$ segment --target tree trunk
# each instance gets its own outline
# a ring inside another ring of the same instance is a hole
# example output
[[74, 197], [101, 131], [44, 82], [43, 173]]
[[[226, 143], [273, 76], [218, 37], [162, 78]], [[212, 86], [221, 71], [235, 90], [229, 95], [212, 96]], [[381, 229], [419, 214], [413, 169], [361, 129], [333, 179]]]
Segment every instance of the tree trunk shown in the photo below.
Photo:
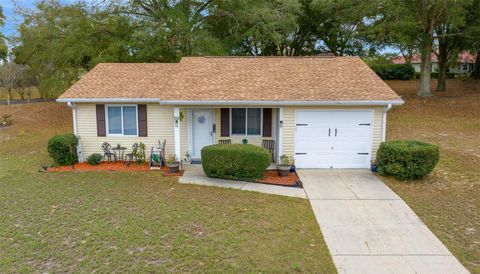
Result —
[[475, 79], [480, 79], [480, 49], [477, 53], [476, 59], [473, 71], [472, 70], [471, 77], [473, 77]]
[[12, 90], [8, 89], [7, 90], [7, 98], [8, 96], [7, 101], [7, 105], [10, 105], [11, 104], [12, 96]]
[[433, 95], [430, 89], [431, 69], [431, 57], [433, 42], [433, 37], [428, 37], [423, 46], [421, 54], [421, 60], [420, 83], [420, 87], [417, 95], [423, 98], [429, 97], [433, 96]]
[[447, 48], [444, 43], [440, 42], [439, 43], [439, 52], [437, 56], [438, 60], [438, 78], [436, 91], [442, 92], [446, 91], [446, 74], [448, 67], [448, 55]]
[[[445, 84], [446, 73], [448, 66], [449, 56], [448, 39], [445, 37], [439, 37], [438, 40], [438, 53], [436, 53], [436, 54], [438, 61], [438, 76], [437, 87], [436, 91], [438, 91], [442, 92], [446, 91], [446, 82]], [[448, 32], [448, 26], [440, 27], [436, 30], [438, 34], [444, 34]]]
[[444, 62], [440, 63], [440, 59], [439, 61], [438, 80], [437, 84], [437, 88], [436, 90], [440, 92], [445, 92], [446, 90], [446, 75], [447, 67], [448, 67]]

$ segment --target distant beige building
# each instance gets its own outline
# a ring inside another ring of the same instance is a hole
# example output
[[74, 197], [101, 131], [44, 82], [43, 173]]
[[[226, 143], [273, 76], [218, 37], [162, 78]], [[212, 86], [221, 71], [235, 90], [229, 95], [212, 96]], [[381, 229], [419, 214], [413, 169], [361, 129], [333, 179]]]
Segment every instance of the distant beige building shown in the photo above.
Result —
[[[474, 68], [475, 60], [475, 56], [467, 52], [461, 52], [458, 56], [457, 62], [450, 67], [447, 72], [459, 74], [468, 74], [472, 72]], [[416, 72], [420, 72], [421, 56], [419, 55], [414, 55], [412, 59], [411, 63], [414, 68]], [[438, 72], [438, 59], [436, 54], [432, 53], [432, 72]], [[392, 59], [393, 63], [398, 64], [402, 64], [406, 63], [403, 56], [399, 56]]]

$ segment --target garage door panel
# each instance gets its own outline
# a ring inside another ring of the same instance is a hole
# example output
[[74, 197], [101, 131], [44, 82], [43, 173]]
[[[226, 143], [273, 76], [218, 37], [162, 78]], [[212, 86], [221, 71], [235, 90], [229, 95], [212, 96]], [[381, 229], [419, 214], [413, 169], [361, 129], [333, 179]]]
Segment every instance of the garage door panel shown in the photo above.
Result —
[[337, 154], [336, 152], [331, 159], [332, 161], [332, 167], [335, 168], [365, 168], [365, 163], [368, 163], [370, 158], [369, 155], [357, 155], [356, 153], [342, 152], [338, 152], [337, 150]]
[[370, 126], [366, 127], [365, 126], [359, 127], [361, 126], [357, 126], [353, 127], [348, 127], [350, 128], [344, 127], [340, 127], [336, 128], [337, 130], [337, 135], [333, 137], [340, 137], [338, 138], [347, 137], [345, 138], [357, 137], [370, 138], [371, 133], [372, 129]]
[[298, 136], [301, 137], [328, 137], [329, 135], [329, 127], [324, 127], [304, 126], [297, 126], [297, 130], [296, 131]]
[[300, 142], [296, 144], [295, 151], [297, 153], [320, 152], [327, 153], [331, 153], [332, 142], [330, 141], [326, 141], [328, 142]]
[[310, 153], [306, 155], [295, 155], [295, 164], [297, 167], [308, 168], [330, 168], [331, 166], [330, 162], [331, 160], [331, 155], [329, 154], [314, 153]]
[[347, 141], [335, 141], [332, 146], [334, 147], [333, 152], [334, 153], [339, 152], [343, 152], [347, 151], [353, 153], [370, 153], [370, 146], [366, 140], [362, 141], [351, 140]]
[[372, 141], [373, 111], [368, 110], [366, 111], [297, 111], [296, 116], [295, 149], [295, 163], [298, 168], [368, 168], [370, 163]]

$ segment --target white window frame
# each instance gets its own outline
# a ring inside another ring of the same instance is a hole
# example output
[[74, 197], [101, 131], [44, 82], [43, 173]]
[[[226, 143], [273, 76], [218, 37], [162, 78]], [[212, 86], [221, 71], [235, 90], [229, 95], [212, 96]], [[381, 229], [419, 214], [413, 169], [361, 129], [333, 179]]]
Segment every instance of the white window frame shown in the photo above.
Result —
[[[248, 136], [259, 137], [263, 136], [263, 108], [253, 107], [234, 107], [229, 109], [229, 117], [230, 120], [229, 125], [230, 129], [229, 130], [230, 136]], [[241, 109], [244, 108], [245, 110], [245, 134], [233, 134], [232, 131], [233, 124], [232, 115], [232, 109]], [[261, 113], [260, 120], [260, 134], [248, 134], [248, 113], [247, 109], [250, 109], [248, 108], [255, 109], [260, 109], [260, 115]]]
[[[105, 105], [106, 108], [105, 113], [106, 129], [107, 137], [138, 137], [139, 135], [138, 114], [138, 105], [134, 104], [129, 104], [119, 105], [111, 104], [109, 105]], [[135, 114], [136, 130], [136, 134], [134, 135], [124, 135], [124, 128], [123, 111], [123, 107], [133, 107], [131, 106], [135, 107]], [[110, 134], [109, 129], [109, 125], [108, 108], [110, 107], [120, 107], [121, 109], [121, 129], [122, 133], [120, 134]]]

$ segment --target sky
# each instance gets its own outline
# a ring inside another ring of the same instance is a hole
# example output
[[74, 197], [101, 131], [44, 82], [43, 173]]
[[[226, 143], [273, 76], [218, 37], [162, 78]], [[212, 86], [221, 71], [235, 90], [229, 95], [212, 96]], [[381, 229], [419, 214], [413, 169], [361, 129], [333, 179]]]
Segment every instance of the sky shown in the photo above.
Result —
[[[35, 2], [38, 0], [0, 0], [0, 5], [2, 6], [4, 15], [6, 17], [5, 24], [3, 28], [3, 33], [7, 36], [15, 35], [17, 27], [22, 21], [21, 16], [15, 14], [15, 7], [16, 5], [21, 8], [25, 8], [30, 9], [35, 7]], [[62, 0], [59, 2], [64, 3], [74, 2], [74, 0]]]
[[[16, 15], [14, 11], [15, 9], [15, 5], [13, 1], [14, 0], [0, 0], [0, 5], [2, 6], [4, 15], [6, 18], [5, 26], [3, 28], [4, 32], [3, 32], [6, 36], [10, 36], [15, 34], [16, 32], [16, 28], [19, 23], [21, 23], [22, 19], [20, 16]], [[36, 0], [17, 0], [16, 2], [18, 6], [22, 7], [23, 8], [33, 8]]]

